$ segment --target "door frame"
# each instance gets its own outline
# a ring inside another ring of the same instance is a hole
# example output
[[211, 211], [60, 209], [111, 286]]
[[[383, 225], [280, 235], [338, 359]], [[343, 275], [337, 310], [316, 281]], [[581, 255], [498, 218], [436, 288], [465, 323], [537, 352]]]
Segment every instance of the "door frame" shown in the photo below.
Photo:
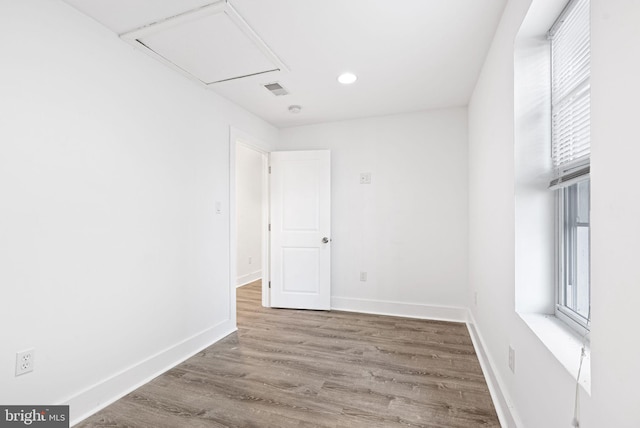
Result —
[[269, 177], [268, 170], [270, 147], [264, 142], [230, 125], [229, 130], [229, 174], [230, 192], [229, 196], [230, 256], [229, 278], [231, 318], [236, 326], [236, 285], [238, 264], [237, 259], [238, 242], [237, 231], [237, 193], [236, 180], [237, 166], [236, 149], [238, 145], [254, 150], [262, 155], [262, 218], [261, 222], [262, 238], [262, 305], [270, 308], [270, 295], [268, 285], [268, 279], [270, 275], [270, 262], [269, 221]]

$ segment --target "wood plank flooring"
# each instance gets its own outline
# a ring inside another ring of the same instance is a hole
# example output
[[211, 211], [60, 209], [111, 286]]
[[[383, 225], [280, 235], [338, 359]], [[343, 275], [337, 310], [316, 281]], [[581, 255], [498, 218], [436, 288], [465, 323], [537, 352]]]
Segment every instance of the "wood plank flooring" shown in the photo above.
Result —
[[241, 427], [254, 428], [317, 427], [336, 428], [359, 427], [500, 427], [499, 422], [465, 324], [350, 313], [275, 309], [262, 308], [260, 302], [260, 281], [238, 288], [238, 331], [208, 348], [82, 422], [77, 427], [146, 427], [160, 428]]

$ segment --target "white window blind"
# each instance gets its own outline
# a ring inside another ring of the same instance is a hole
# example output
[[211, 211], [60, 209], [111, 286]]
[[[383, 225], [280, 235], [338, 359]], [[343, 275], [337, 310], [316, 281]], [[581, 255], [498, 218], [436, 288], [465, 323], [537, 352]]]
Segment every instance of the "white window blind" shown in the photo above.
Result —
[[552, 107], [552, 152], [553, 176], [552, 187], [573, 182], [589, 173], [590, 139], [590, 13], [589, 0], [575, 0], [569, 3], [549, 32], [551, 41]]

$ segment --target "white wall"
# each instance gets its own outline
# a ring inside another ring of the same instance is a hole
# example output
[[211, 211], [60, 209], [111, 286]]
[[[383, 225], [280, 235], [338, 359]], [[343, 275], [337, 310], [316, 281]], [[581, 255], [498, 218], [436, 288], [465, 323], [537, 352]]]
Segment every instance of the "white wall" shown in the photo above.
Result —
[[637, 390], [640, 379], [640, 342], [637, 334], [640, 269], [638, 244], [640, 240], [640, 189], [635, 173], [640, 151], [638, 140], [638, 100], [640, 96], [640, 58], [637, 53], [640, 45], [640, 2], [623, 0], [592, 0], [592, 172], [592, 342], [592, 406], [586, 408], [585, 412], [597, 412], [598, 416], [590, 426], [636, 427], [640, 420], [640, 409]]
[[[332, 159], [332, 307], [347, 309], [449, 318], [459, 318], [460, 313], [437, 307], [459, 307], [464, 304], [467, 280], [467, 155], [466, 108], [449, 109], [282, 129], [278, 149], [285, 150], [330, 149]], [[370, 172], [372, 176], [370, 185], [358, 184], [361, 172]], [[368, 280], [361, 283], [359, 276], [360, 271], [367, 272]]]
[[[634, 100], [640, 95], [640, 84], [635, 77], [640, 71], [640, 59], [630, 54], [640, 42], [640, 4], [623, 0], [592, 0], [592, 305], [591, 365], [592, 377], [591, 398], [581, 389], [581, 427], [634, 427], [640, 419], [636, 389], [640, 364], [637, 357], [640, 345], [635, 338], [635, 307], [640, 298], [640, 290], [637, 286], [637, 243], [640, 238], [640, 228], [635, 220], [640, 213], [637, 183], [630, 175], [640, 150], [633, 140], [636, 133]], [[573, 414], [575, 381], [518, 316], [515, 311], [514, 281], [515, 277], [514, 152], [514, 38], [529, 6], [530, 0], [512, 0], [508, 4], [469, 106], [469, 251], [470, 305], [487, 352], [520, 427], [569, 427]], [[509, 344], [516, 348], [516, 373], [509, 372], [507, 361]], [[473, 292], [478, 292], [478, 306], [473, 306]]]
[[239, 143], [236, 147], [236, 166], [237, 246], [237, 282], [238, 286], [254, 281], [262, 277], [262, 226], [263, 204], [263, 154]]
[[[0, 1], [0, 204], [0, 285], [2, 292], [0, 356], [0, 402], [6, 404], [70, 403], [74, 420], [234, 329], [229, 244], [229, 125], [274, 143], [278, 131], [227, 101], [202, 88], [126, 45], [117, 36], [58, 0]], [[35, 347], [35, 372], [14, 378], [15, 352]], [[222, 202], [222, 213], [216, 216], [214, 202]]]

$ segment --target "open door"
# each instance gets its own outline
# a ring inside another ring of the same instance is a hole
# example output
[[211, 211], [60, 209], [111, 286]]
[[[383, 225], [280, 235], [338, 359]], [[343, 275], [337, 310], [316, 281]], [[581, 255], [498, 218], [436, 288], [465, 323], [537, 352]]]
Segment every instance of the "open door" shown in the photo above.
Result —
[[271, 307], [330, 310], [330, 264], [331, 246], [330, 223], [330, 152], [326, 150], [308, 151], [271, 152], [270, 158], [271, 284]]

